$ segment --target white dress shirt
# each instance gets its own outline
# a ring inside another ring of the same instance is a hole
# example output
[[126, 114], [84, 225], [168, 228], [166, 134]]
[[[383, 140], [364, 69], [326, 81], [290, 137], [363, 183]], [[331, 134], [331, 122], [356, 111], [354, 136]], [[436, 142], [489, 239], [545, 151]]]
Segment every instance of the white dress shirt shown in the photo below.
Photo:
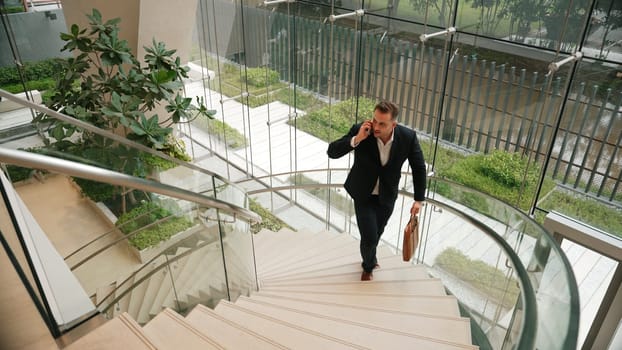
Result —
[[[380, 138], [376, 138], [380, 157], [381, 164], [382, 166], [386, 165], [389, 159], [391, 147], [394, 139], [393, 136], [395, 135], [391, 132], [391, 136], [386, 145]], [[379, 195], [379, 179], [377, 179], [376, 183], [372, 192], [372, 195]], [[355, 143], [355, 137], [353, 137], [350, 143], [353, 148], [357, 147], [359, 143]]]

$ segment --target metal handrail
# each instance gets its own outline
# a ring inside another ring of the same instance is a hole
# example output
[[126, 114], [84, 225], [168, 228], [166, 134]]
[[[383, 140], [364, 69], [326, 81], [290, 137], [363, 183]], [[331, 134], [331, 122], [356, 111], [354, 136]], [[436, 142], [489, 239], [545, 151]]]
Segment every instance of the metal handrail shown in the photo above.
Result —
[[230, 203], [173, 186], [160, 183], [88, 165], [61, 159], [23, 151], [9, 149], [0, 147], [0, 162], [16, 165], [29, 168], [41, 169], [90, 180], [108, 183], [113, 185], [129, 187], [144, 191], [156, 193], [174, 198], [190, 201], [212, 208], [219, 209], [252, 222], [261, 222], [261, 217], [257, 214], [249, 210]]
[[19, 104], [26, 108], [30, 108], [47, 115], [58, 120], [89, 131], [95, 134], [108, 138], [132, 148], [148, 153], [167, 160], [174, 163], [200, 172], [213, 177], [226, 184], [236, 188], [242, 192], [245, 190], [218, 174], [191, 163], [172, 157], [162, 152], [153, 149], [106, 130], [102, 129], [80, 120], [53, 110], [43, 105], [37, 104], [31, 101], [25, 100], [4, 90], [0, 89], [0, 96]]

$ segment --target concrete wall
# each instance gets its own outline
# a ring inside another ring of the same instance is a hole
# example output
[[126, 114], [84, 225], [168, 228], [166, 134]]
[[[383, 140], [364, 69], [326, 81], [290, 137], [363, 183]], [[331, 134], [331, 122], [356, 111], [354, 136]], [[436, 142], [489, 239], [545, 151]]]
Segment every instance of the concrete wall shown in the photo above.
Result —
[[138, 37], [138, 58], [143, 59], [145, 52], [142, 46], [150, 46], [154, 38], [160, 42], [165, 42], [167, 49], [177, 49], [176, 55], [180, 57], [182, 63], [186, 63], [189, 59], [191, 50], [193, 32], [196, 25], [196, 16], [198, 0], [171, 1], [169, 0], [143, 0], [140, 5], [140, 11]]
[[91, 14], [94, 7], [101, 13], [104, 20], [116, 18], [121, 18], [119, 37], [128, 41], [129, 46], [135, 55], [137, 51], [138, 43], [140, 0], [62, 0], [63, 9], [68, 27], [75, 23], [84, 28], [88, 26], [88, 19], [86, 15]]
[[121, 18], [119, 38], [127, 40], [132, 51], [139, 60], [143, 59], [145, 52], [143, 47], [151, 45], [153, 39], [164, 42], [169, 49], [176, 49], [183, 63], [187, 62], [190, 52], [193, 29], [196, 25], [196, 18], [197, 0], [172, 1], [166, 0], [63, 0], [62, 3], [67, 23], [75, 23], [84, 28], [88, 23], [86, 15], [92, 13], [93, 7], [99, 10], [104, 20], [115, 18]]
[[[49, 16], [45, 16], [48, 11], [8, 14], [9, 24], [12, 31], [17, 48], [23, 62], [37, 61], [54, 57], [67, 57], [71, 55], [65, 53], [61, 53], [61, 49], [64, 44], [60, 37], [60, 33], [67, 31], [64, 14], [61, 9], [49, 10]], [[11, 48], [5, 30], [1, 28], [0, 43], [0, 67], [10, 66], [14, 66], [15, 62]], [[53, 19], [54, 15], [57, 19]]]

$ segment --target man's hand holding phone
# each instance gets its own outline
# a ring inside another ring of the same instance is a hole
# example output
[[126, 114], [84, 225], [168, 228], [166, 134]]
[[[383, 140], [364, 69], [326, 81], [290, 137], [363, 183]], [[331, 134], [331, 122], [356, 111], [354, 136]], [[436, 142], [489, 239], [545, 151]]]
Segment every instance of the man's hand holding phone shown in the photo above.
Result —
[[370, 136], [373, 131], [373, 125], [371, 120], [367, 120], [362, 123], [360, 128], [357, 134], [355, 139], [355, 143], [357, 144], [364, 140], [369, 136]]

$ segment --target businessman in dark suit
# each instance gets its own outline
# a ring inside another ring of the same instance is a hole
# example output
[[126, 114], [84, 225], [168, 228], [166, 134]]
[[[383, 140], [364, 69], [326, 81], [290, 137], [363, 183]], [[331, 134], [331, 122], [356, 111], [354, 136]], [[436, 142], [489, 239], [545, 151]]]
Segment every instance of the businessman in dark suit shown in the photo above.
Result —
[[402, 165], [408, 159], [412, 172], [414, 187], [414, 202], [411, 209], [411, 214], [416, 215], [419, 211], [425, 198], [426, 178], [426, 165], [415, 131], [397, 123], [398, 107], [390, 101], [381, 101], [375, 106], [372, 119], [353, 126], [348, 133], [341, 138], [329, 144], [327, 153], [330, 158], [339, 158], [354, 150], [354, 162], [345, 182], [344, 187], [354, 201], [355, 211], [361, 238], [360, 245], [363, 271], [360, 280], [367, 281], [373, 279], [373, 269], [379, 266], [376, 257], [376, 247], [392, 212], [397, 197]]

